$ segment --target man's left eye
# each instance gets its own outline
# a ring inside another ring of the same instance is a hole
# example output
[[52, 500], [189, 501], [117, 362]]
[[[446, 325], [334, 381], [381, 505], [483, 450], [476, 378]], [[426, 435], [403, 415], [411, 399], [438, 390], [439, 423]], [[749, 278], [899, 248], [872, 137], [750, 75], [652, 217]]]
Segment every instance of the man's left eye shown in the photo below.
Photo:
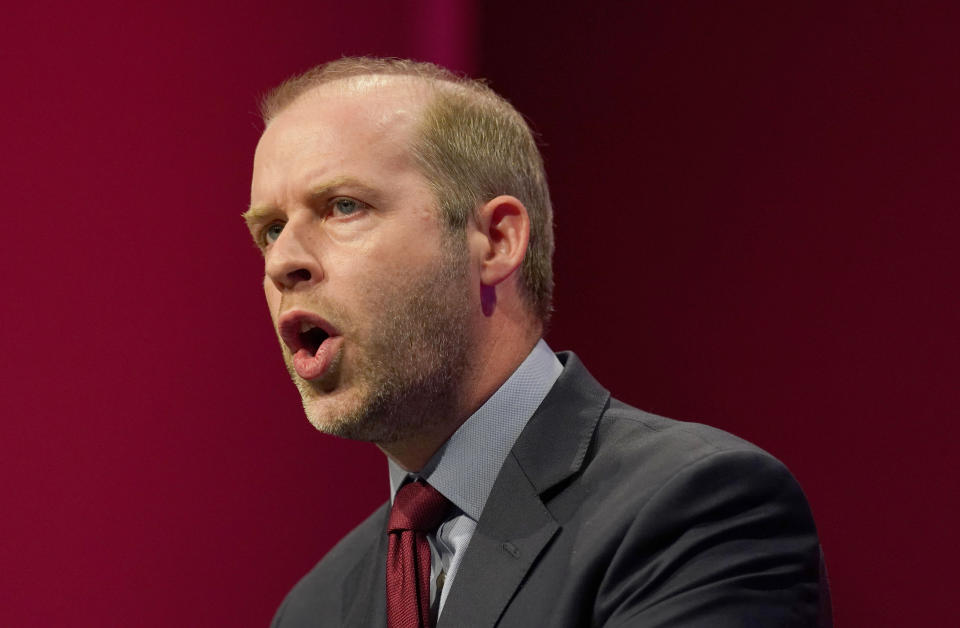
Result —
[[348, 216], [363, 208], [363, 204], [355, 199], [343, 197], [335, 199], [333, 203], [333, 211], [342, 215]]

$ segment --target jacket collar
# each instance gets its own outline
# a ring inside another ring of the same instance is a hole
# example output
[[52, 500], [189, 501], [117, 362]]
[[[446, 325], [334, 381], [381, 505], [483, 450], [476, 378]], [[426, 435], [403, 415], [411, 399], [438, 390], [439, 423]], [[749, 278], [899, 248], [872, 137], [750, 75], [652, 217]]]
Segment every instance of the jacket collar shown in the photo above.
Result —
[[573, 353], [562, 353], [557, 356], [565, 365], [563, 373], [526, 426], [499, 473], [470, 543], [439, 620], [438, 626], [494, 626], [534, 562], [560, 528], [543, 501], [544, 494], [579, 471], [583, 464], [597, 424], [611, 396], [589, 373]]
[[609, 402], [610, 393], [593, 378], [576, 355], [571, 352], [562, 352], [557, 354], [565, 369], [556, 383], [528, 424], [513, 448], [513, 454], [537, 491], [541, 495], [579, 470], [583, 463], [599, 418]]

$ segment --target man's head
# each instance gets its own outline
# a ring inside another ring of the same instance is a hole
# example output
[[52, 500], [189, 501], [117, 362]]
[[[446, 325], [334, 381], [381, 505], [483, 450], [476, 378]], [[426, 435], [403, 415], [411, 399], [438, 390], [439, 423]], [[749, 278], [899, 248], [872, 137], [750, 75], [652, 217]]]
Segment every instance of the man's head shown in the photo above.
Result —
[[523, 117], [513, 106], [482, 82], [458, 76], [440, 66], [401, 59], [345, 58], [315, 67], [286, 81], [266, 95], [260, 106], [265, 125], [304, 94], [324, 84], [358, 77], [383, 76], [406, 77], [423, 89], [424, 107], [416, 123], [411, 148], [419, 166], [432, 188], [445, 221], [452, 231], [462, 231], [473, 212], [482, 204], [500, 195], [513, 195], [525, 205], [531, 222], [528, 250], [519, 272], [521, 291], [534, 317], [545, 326], [549, 320], [553, 285], [552, 258], [554, 248], [552, 207], [542, 159], [531, 131]]
[[[501, 374], [497, 356], [538, 336], [549, 307], [550, 208], [538, 153], [520, 116], [483, 86], [469, 86], [433, 66], [366, 60], [343, 60], [289, 81], [265, 99], [265, 127], [255, 157], [248, 225], [265, 258], [264, 288], [291, 375], [301, 392], [308, 417], [321, 430], [381, 444], [449, 435], [451, 419], [462, 420]], [[521, 150], [533, 151], [530, 189], [501, 188], [495, 178], [520, 179], [501, 153]], [[528, 245], [538, 227], [545, 231], [538, 244], [546, 248], [546, 261], [528, 265]], [[515, 192], [541, 202], [539, 227]], [[513, 116], [522, 129], [495, 131], [503, 123], [486, 120]], [[488, 128], [496, 140], [524, 147], [482, 146]], [[417, 73], [428, 71], [447, 79], [424, 77]], [[377, 71], [378, 63], [395, 71]], [[361, 71], [359, 63], [377, 66]]]

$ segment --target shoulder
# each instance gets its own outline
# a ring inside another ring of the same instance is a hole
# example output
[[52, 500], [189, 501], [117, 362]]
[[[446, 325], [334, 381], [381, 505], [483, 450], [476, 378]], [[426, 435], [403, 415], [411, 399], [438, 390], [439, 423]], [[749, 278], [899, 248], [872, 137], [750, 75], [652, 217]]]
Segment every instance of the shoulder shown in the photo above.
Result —
[[272, 626], [293, 626], [310, 625], [323, 618], [339, 618], [343, 613], [345, 598], [351, 588], [355, 590], [362, 586], [361, 580], [376, 576], [368, 571], [382, 562], [370, 558], [378, 552], [381, 541], [386, 538], [385, 531], [390, 503], [385, 503], [335, 545], [289, 592], [277, 612]]
[[[725, 613], [754, 613], [771, 621], [768, 625], [794, 625], [788, 617], [811, 616], [816, 610], [819, 546], [813, 517], [801, 488], [786, 466], [766, 451], [738, 437], [705, 425], [672, 420], [642, 411], [612, 399], [601, 416], [579, 481], [604, 516], [605, 539], [598, 542], [607, 565], [596, 602], [596, 615], [610, 619], [635, 613], [638, 593], [650, 606], [645, 616], [670, 625], [698, 604], [726, 608]], [[678, 604], [674, 597], [679, 591], [699, 591], [690, 604]], [[624, 588], [627, 581], [636, 588]]]
[[756, 445], [722, 430], [704, 424], [674, 420], [637, 409], [615, 399], [611, 399], [598, 422], [593, 444], [594, 456], [593, 463], [602, 463], [607, 459], [630, 458], [643, 465], [645, 472], [665, 479], [691, 465], [722, 466], [732, 461], [743, 461], [747, 464], [784, 468], [780, 461]]
[[768, 452], [727, 432], [702, 424], [673, 420], [632, 407], [616, 399], [593, 378], [573, 353], [557, 354], [565, 368], [553, 389], [528, 424], [513, 450], [519, 463], [538, 490], [552, 495], [563, 494], [560, 485], [570, 488], [585, 487], [589, 498], [614, 500], [613, 506], [634, 509], [645, 506], [657, 496], [682, 493], [689, 497], [715, 490], [717, 484], [731, 484], [735, 488], [757, 493], [788, 486], [799, 507], [806, 508], [806, 501], [786, 467]]
[[[731, 625], [814, 626], [819, 600], [819, 547], [813, 518], [800, 486], [781, 462], [761, 448], [726, 432], [701, 424], [673, 420], [634, 408], [611, 397], [572, 354], [566, 354], [564, 373], [529, 423], [512, 451], [512, 457], [557, 526], [549, 548], [540, 555], [509, 611], [510, 625], [530, 625], [549, 612], [550, 625], [588, 625], [710, 626]], [[504, 484], [492, 493], [487, 508], [495, 501], [499, 518], [507, 518], [523, 494]], [[552, 600], [548, 611], [536, 600]]]
[[772, 504], [791, 511], [788, 516], [813, 530], [813, 519], [800, 486], [785, 465], [771, 454], [751, 443], [724, 431], [702, 424], [673, 420], [633, 408], [612, 398], [597, 424], [593, 441], [582, 471], [581, 482], [605, 486], [598, 492], [615, 503], [630, 504], [631, 518], [656, 512], [654, 519], [676, 523], [678, 519], [714, 516], [702, 511], [713, 506], [736, 512], [763, 504], [769, 509]]

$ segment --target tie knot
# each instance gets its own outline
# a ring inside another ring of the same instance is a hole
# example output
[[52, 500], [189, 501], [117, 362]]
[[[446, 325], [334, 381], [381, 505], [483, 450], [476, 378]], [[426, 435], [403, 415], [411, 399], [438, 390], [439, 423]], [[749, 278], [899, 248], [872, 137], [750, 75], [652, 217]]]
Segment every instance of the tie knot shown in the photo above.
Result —
[[391, 532], [401, 530], [414, 530], [422, 532], [431, 532], [440, 524], [449, 509], [450, 502], [434, 488], [425, 482], [420, 480], [403, 485], [396, 493], [387, 529]]

